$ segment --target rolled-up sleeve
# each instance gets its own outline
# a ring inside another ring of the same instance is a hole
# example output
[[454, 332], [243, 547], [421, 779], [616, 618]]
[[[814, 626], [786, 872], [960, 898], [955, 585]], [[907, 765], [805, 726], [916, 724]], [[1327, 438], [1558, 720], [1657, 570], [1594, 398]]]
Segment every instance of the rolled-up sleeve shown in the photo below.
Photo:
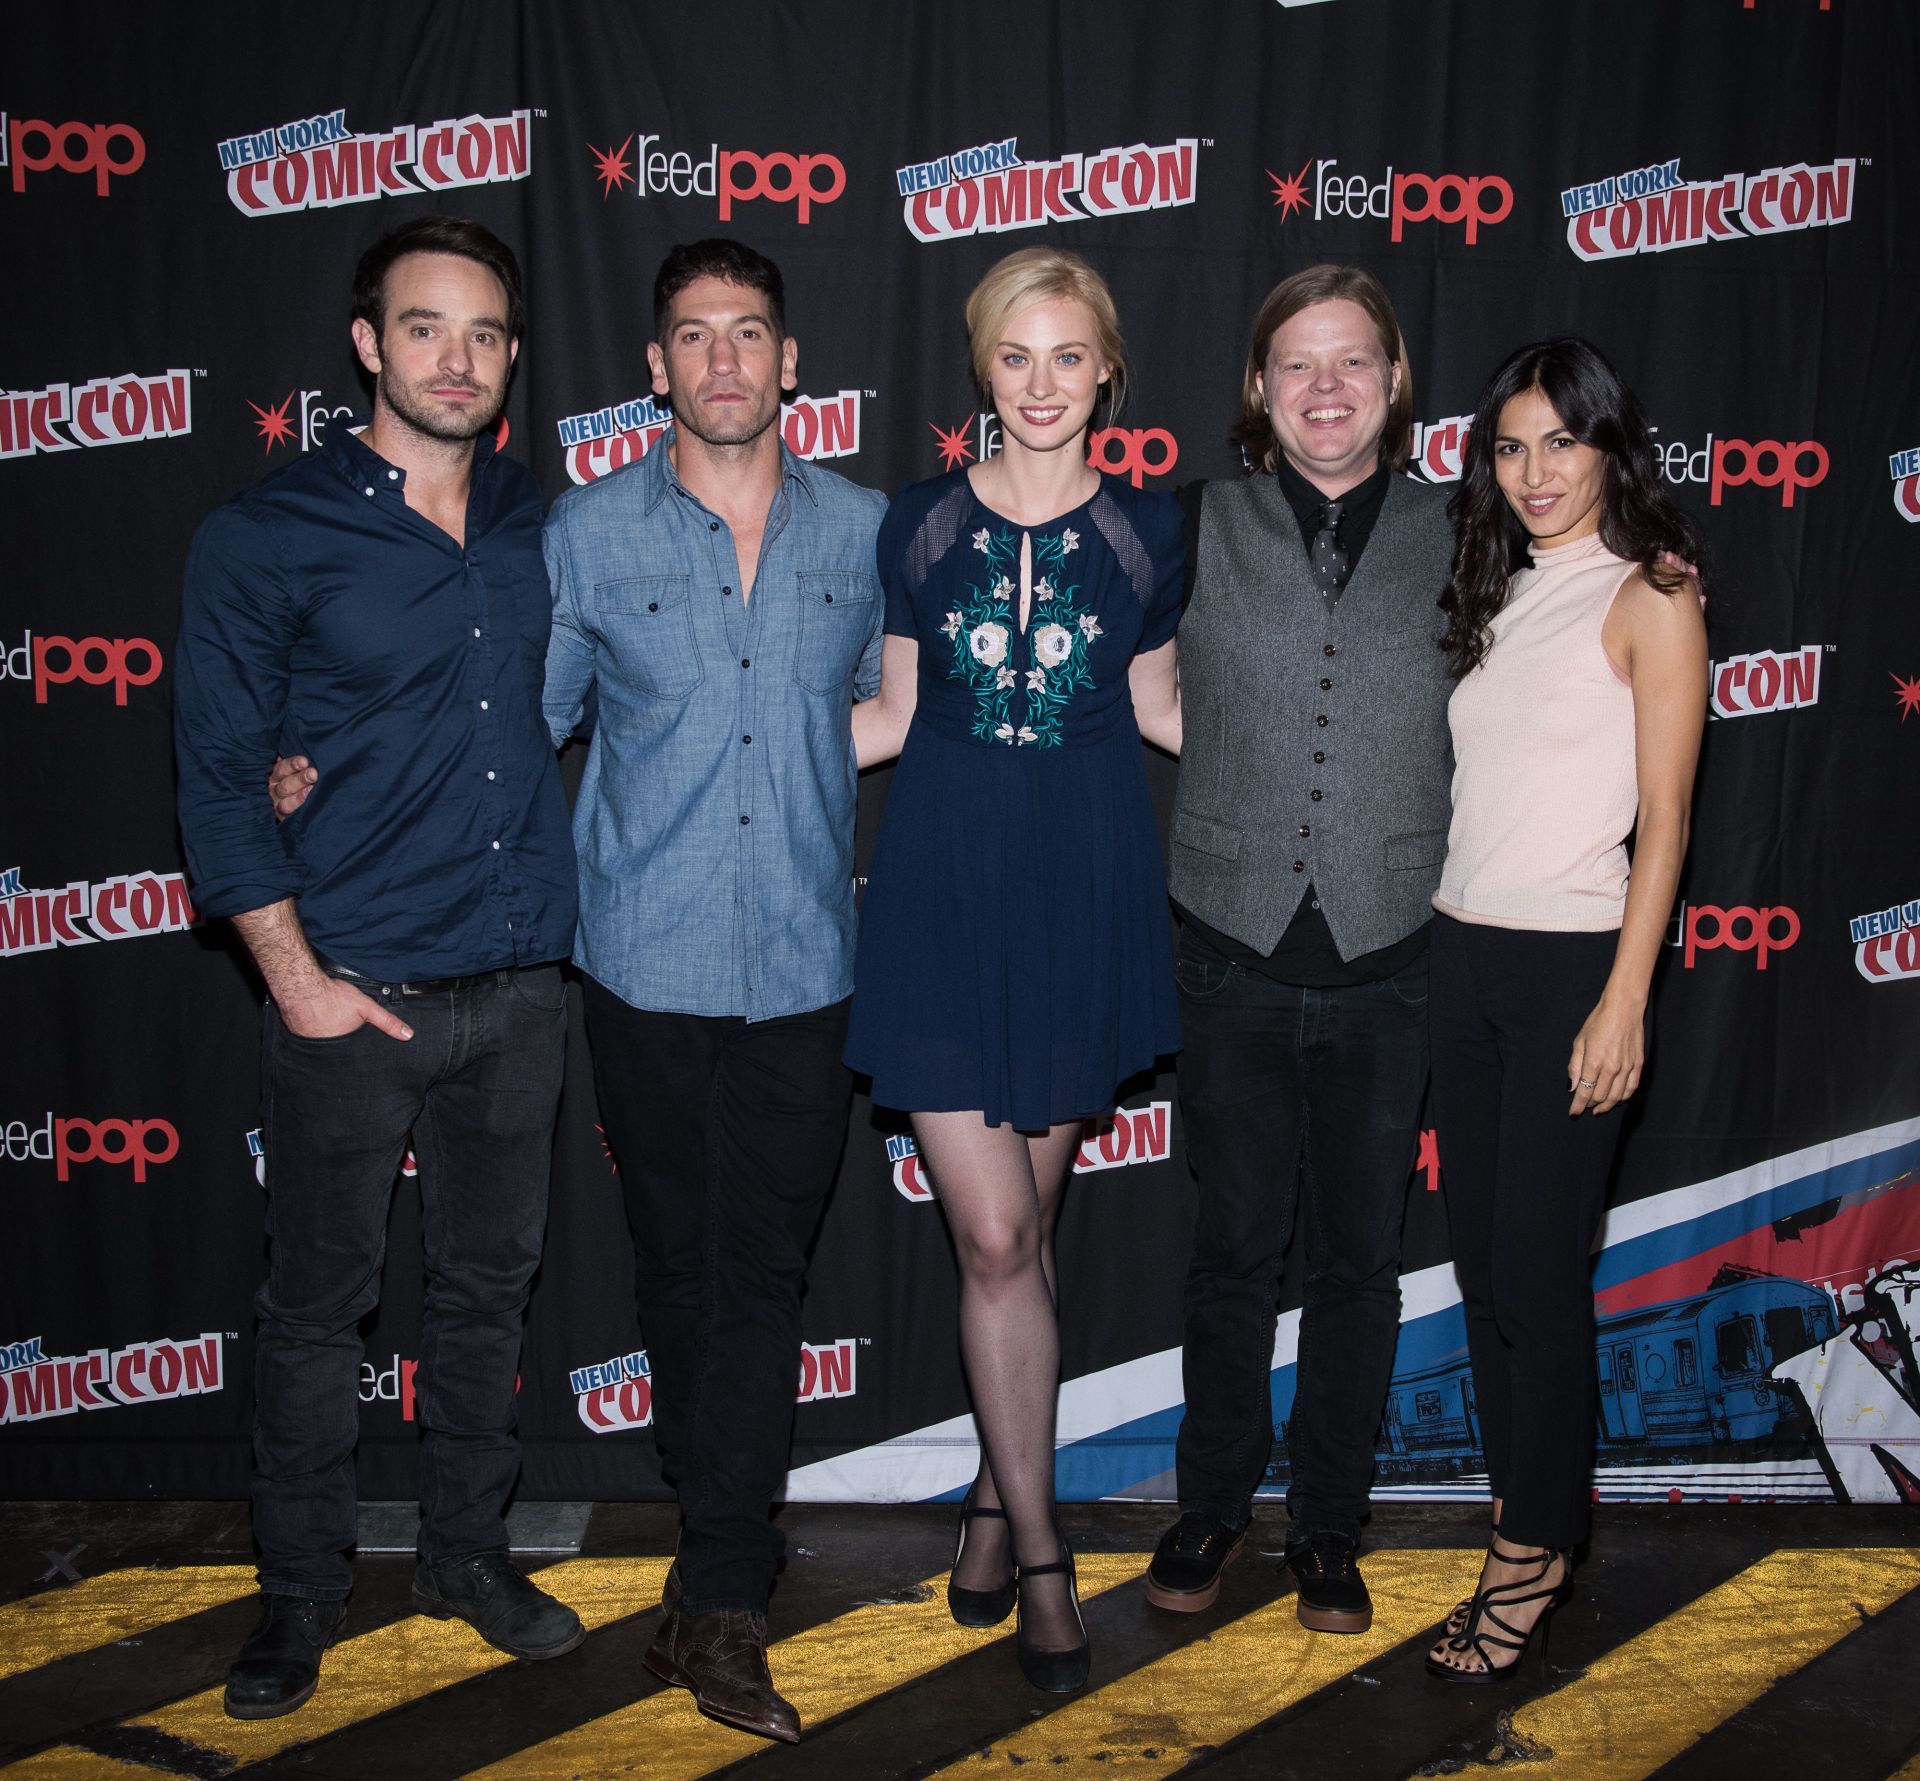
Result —
[[175, 660], [174, 732], [178, 775], [178, 813], [198, 910], [221, 917], [260, 908], [301, 892], [304, 875], [271, 807], [265, 784], [282, 729], [297, 621], [287, 576], [267, 526], [232, 505], [216, 511], [199, 529], [188, 558]]

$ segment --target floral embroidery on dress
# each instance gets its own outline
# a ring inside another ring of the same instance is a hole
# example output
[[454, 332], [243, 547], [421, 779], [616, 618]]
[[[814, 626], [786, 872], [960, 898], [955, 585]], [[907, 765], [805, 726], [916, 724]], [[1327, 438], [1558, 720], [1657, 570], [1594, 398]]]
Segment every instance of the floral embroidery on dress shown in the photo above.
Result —
[[[1008, 624], [1018, 583], [1019, 534], [1004, 522], [997, 534], [984, 526], [972, 534], [972, 546], [987, 557], [982, 583], [968, 583], [960, 611], [949, 611], [942, 629], [954, 645], [953, 677], [969, 684], [975, 698], [974, 736], [1015, 746], [1059, 747], [1063, 734], [1063, 714], [1074, 693], [1094, 684], [1086, 659], [1091, 642], [1105, 634], [1092, 613], [1079, 608], [1080, 585], [1066, 585], [1065, 561], [1080, 545], [1074, 530], [1032, 537], [1033, 567], [1040, 572], [1033, 585], [1034, 607], [1027, 636], [1030, 665], [1020, 674], [1008, 659], [1018, 632]], [[1025, 692], [1026, 722], [1015, 724], [1011, 701], [1016, 690]]]

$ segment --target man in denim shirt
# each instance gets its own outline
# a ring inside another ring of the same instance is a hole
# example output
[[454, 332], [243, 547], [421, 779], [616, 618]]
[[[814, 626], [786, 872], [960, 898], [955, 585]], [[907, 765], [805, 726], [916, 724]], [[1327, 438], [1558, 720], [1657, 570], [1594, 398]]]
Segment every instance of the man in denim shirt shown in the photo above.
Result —
[[782, 277], [768, 259], [719, 238], [673, 249], [656, 278], [653, 390], [670, 401], [676, 425], [639, 463], [560, 498], [549, 517], [545, 553], [555, 601], [544, 705], [556, 744], [575, 731], [592, 687], [598, 707], [573, 829], [580, 865], [579, 965], [602, 1120], [620, 1167], [637, 1248], [639, 1308], [653, 1369], [655, 1434], [684, 1519], [665, 1621], [645, 1660], [664, 1679], [691, 1689], [702, 1712], [768, 1737], [797, 1740], [799, 1717], [773, 1687], [765, 1657], [767, 1598], [782, 1542], [768, 1515], [786, 1468], [798, 1370], [803, 1266], [844, 1142], [851, 1078], [840, 1061], [851, 985], [855, 782], [850, 703], [878, 689], [882, 601], [873, 548], [884, 499], [792, 456], [777, 431], [782, 389], [793, 385], [797, 348], [784, 329]]

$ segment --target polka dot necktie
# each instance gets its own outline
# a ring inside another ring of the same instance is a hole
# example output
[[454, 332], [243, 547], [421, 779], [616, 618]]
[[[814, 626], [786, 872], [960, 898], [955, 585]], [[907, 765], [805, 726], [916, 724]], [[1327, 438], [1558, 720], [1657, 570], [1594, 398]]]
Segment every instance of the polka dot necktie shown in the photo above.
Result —
[[1336, 605], [1349, 571], [1348, 550], [1338, 541], [1338, 529], [1344, 504], [1337, 500], [1325, 503], [1322, 509], [1322, 523], [1310, 546], [1309, 556], [1316, 583], [1330, 612]]

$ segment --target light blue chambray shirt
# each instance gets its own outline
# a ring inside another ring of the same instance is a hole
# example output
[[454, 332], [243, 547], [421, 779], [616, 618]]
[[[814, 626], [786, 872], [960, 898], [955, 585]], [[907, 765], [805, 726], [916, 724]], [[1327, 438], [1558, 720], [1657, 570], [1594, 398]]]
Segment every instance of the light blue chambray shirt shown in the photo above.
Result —
[[730, 528], [682, 485], [669, 460], [671, 431], [636, 463], [560, 497], [546, 522], [545, 553], [555, 604], [545, 674], [544, 713], [556, 745], [573, 733], [593, 687], [598, 707], [573, 823], [581, 894], [574, 963], [629, 1004], [646, 1010], [763, 1019], [821, 1008], [851, 994], [855, 917], [852, 880], [856, 781], [850, 703], [878, 689], [883, 605], [874, 547], [885, 498], [782, 451], [782, 482], [766, 524], [750, 600], [743, 600]]

